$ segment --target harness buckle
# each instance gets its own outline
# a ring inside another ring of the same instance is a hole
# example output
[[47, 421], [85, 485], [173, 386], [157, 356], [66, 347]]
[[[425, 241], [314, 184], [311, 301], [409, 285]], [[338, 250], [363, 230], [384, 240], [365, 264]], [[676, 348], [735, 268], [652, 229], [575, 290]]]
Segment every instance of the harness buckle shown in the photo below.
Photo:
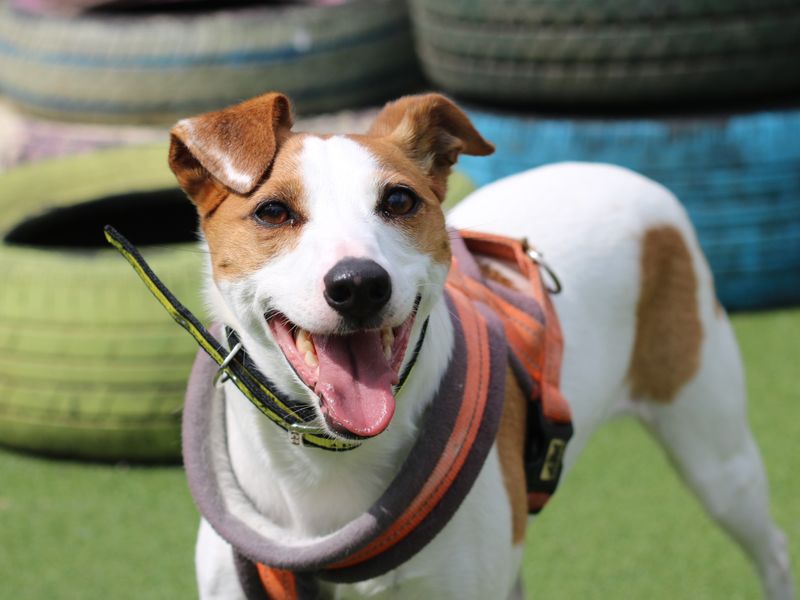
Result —
[[560, 293], [563, 289], [562, 283], [557, 275], [550, 265], [545, 261], [543, 253], [529, 245], [527, 238], [523, 238], [521, 242], [526, 255], [538, 266], [545, 271], [552, 283], [552, 287], [545, 284], [545, 289], [551, 294], [556, 295]]
[[213, 378], [212, 383], [215, 387], [231, 379], [231, 375], [225, 371], [226, 368], [234, 358], [243, 348], [242, 343], [238, 342], [230, 351], [218, 368]]
[[528, 405], [527, 438], [529, 442], [525, 450], [525, 464], [527, 487], [529, 498], [529, 512], [535, 514], [540, 511], [557, 488], [563, 467], [564, 457], [568, 442], [574, 433], [571, 422], [562, 423], [547, 418], [544, 414], [540, 397]]

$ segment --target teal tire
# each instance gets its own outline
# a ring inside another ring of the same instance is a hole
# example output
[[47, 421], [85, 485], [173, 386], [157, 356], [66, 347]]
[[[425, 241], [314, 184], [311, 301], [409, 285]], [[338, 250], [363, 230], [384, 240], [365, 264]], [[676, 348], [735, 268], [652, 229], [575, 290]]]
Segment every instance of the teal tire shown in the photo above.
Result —
[[273, 89], [291, 96], [299, 114], [326, 112], [383, 101], [404, 93], [419, 84], [420, 72], [413, 48], [406, 5], [402, 0], [354, 0], [336, 6], [274, 5], [202, 13], [91, 15], [67, 19], [24, 13], [0, 3], [0, 92], [29, 112], [56, 119], [98, 122], [170, 124], [187, 115], [217, 109]]

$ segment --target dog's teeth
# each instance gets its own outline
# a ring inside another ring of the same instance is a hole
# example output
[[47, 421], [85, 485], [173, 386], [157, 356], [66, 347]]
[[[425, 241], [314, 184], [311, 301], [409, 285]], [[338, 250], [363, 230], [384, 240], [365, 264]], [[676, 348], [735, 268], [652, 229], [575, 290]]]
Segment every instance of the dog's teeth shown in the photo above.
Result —
[[314, 353], [314, 348], [309, 334], [305, 329], [298, 328], [295, 341], [297, 349], [298, 349], [302, 355], [309, 352]]
[[392, 328], [388, 328], [381, 331], [381, 336], [382, 342], [384, 355], [386, 360], [390, 360], [392, 356], [392, 346], [394, 342], [395, 337]]
[[319, 363], [317, 358], [313, 351], [310, 350], [305, 353], [305, 361], [308, 366], [313, 367], [318, 367]]

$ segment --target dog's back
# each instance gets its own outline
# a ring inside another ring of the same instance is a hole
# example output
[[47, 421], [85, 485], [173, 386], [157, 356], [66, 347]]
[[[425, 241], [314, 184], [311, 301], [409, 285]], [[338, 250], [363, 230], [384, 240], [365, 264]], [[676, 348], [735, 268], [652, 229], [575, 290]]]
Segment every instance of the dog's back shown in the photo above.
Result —
[[716, 299], [713, 279], [684, 209], [667, 189], [626, 169], [601, 164], [565, 163], [536, 169], [498, 181], [475, 192], [454, 209], [447, 220], [456, 227], [528, 238], [542, 253], [563, 284], [563, 292], [553, 297], [562, 325], [565, 343], [561, 383], [573, 411], [575, 434], [566, 452], [565, 471], [572, 465], [594, 429], [615, 414], [634, 413], [660, 441], [685, 480], [710, 513], [755, 560], [768, 598], [794, 598], [785, 537], [770, 519], [765, 472], [747, 422], [744, 376], [736, 342], [726, 314]]

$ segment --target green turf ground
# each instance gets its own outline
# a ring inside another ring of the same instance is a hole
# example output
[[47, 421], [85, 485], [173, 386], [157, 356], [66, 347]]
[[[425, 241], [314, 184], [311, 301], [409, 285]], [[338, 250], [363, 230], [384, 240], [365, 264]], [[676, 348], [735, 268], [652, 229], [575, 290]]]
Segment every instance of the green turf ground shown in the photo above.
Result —
[[[658, 449], [634, 423], [624, 421], [610, 424], [596, 435], [555, 499], [529, 531], [525, 573], [531, 598], [718, 599], [757, 599], [758, 583], [739, 550], [710, 523], [670, 470]], [[116, 467], [52, 461], [0, 451], [0, 600], [182, 599], [195, 597], [193, 578], [193, 542], [198, 518], [179, 468]], [[734, 320], [748, 369], [751, 421], [763, 451], [771, 480], [774, 514], [790, 537], [795, 573], [800, 572], [800, 388], [800, 310], [735, 316]]]

